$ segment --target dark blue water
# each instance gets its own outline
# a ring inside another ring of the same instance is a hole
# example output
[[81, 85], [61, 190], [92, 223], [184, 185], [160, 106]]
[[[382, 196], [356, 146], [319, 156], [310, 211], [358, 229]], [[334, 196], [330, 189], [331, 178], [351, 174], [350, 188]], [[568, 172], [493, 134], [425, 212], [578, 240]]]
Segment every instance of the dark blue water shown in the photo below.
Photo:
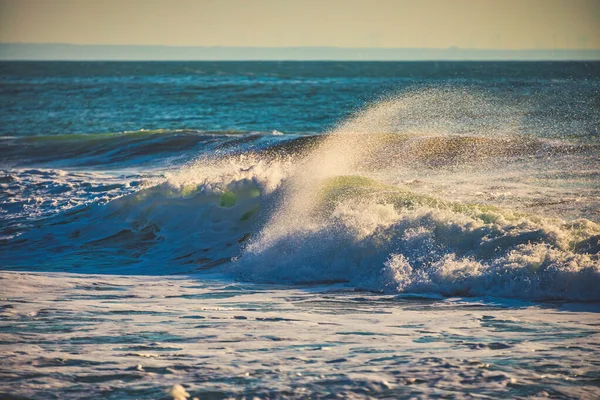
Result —
[[0, 64], [0, 135], [9, 136], [114, 132], [163, 129], [189, 129], [211, 131], [269, 132], [273, 130], [284, 132], [324, 132], [366, 104], [415, 87], [448, 85], [479, 89], [520, 103], [525, 118], [530, 124], [543, 122], [553, 134], [577, 134], [597, 127], [600, 104], [600, 62], [549, 62], [543, 63], [521, 62], [416, 62], [5, 62]]

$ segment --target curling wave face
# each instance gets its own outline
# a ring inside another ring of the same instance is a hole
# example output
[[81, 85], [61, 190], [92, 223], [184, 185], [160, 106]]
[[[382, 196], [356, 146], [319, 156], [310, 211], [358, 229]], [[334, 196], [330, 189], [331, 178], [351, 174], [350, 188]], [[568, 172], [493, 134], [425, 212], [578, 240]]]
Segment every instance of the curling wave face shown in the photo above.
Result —
[[[176, 138], [211, 144], [197, 159], [182, 166], [176, 163], [116, 178], [122, 180], [105, 202], [87, 201], [42, 219], [20, 232], [16, 227], [0, 244], [0, 260], [8, 269], [38, 269], [93, 273], [186, 274], [217, 268], [244, 280], [274, 283], [344, 282], [355, 288], [394, 293], [410, 292], [545, 299], [600, 300], [600, 227], [597, 223], [600, 163], [597, 142], [544, 139], [502, 122], [515, 110], [490, 98], [461, 91], [428, 89], [383, 101], [357, 114], [326, 135], [302, 136], [239, 134], [235, 136], [184, 132], [170, 133]], [[163, 132], [117, 139], [122, 140], [155, 140], [174, 140]], [[116, 164], [133, 161], [116, 150], [123, 149], [122, 143], [110, 148]], [[137, 158], [136, 168], [146, 165]], [[69, 180], [69, 170], [60, 178]], [[90, 148], [88, 162], [95, 156]]]

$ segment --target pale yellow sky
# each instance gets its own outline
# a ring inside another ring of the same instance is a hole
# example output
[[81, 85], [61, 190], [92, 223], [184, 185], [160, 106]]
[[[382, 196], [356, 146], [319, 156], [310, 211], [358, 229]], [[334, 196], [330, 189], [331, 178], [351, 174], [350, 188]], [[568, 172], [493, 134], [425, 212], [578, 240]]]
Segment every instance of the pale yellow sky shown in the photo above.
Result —
[[600, 49], [600, 0], [286, 0], [14, 0], [0, 0], [0, 42], [161, 45], [190, 46], [261, 46], [265, 47], [308, 46], [445, 48], [453, 46], [478, 49]]

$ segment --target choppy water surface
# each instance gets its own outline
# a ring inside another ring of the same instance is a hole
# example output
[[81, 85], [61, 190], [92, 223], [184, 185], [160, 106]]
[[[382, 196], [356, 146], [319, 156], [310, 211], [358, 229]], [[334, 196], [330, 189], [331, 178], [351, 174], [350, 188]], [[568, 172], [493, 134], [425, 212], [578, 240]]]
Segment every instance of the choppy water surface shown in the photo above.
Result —
[[168, 398], [167, 390], [178, 383], [198, 398], [252, 397], [267, 398], [537, 397], [592, 398], [600, 396], [599, 304], [600, 295], [600, 63], [199, 63], [0, 63], [0, 198], [1, 334], [0, 396], [11, 398]]
[[90, 396], [113, 399], [130, 398], [165, 398], [170, 385], [183, 384], [191, 395], [204, 399], [229, 397], [293, 398], [349, 398], [450, 397], [517, 398], [522, 397], [589, 398], [598, 397], [600, 334], [597, 305], [547, 305], [479, 299], [408, 297], [353, 292], [339, 287], [284, 287], [233, 283], [212, 277], [174, 278], [2, 273], [2, 283], [9, 299], [3, 301], [1, 347], [4, 357], [1, 378], [6, 393], [35, 398], [80, 398]]

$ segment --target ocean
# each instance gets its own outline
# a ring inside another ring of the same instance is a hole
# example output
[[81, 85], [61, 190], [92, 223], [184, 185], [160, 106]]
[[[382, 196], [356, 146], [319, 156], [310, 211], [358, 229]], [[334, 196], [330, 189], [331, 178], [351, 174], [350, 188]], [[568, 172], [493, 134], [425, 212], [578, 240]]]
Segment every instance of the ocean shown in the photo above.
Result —
[[0, 399], [183, 399], [264, 398], [268, 399], [527, 398], [592, 399], [600, 396], [600, 62], [0, 62]]

